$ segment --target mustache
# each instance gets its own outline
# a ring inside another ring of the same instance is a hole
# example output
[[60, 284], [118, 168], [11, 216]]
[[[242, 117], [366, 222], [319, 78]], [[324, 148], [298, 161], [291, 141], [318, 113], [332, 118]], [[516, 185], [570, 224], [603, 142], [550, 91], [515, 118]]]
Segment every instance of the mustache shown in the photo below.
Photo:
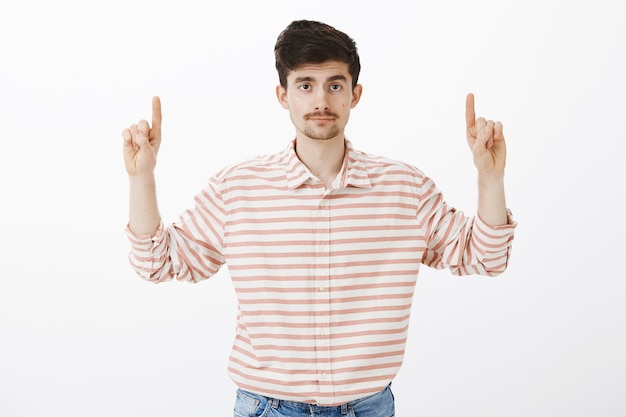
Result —
[[304, 119], [308, 119], [316, 117], [329, 117], [338, 118], [338, 115], [329, 111], [326, 111], [322, 112], [317, 112], [309, 113], [304, 116], [306, 118]]

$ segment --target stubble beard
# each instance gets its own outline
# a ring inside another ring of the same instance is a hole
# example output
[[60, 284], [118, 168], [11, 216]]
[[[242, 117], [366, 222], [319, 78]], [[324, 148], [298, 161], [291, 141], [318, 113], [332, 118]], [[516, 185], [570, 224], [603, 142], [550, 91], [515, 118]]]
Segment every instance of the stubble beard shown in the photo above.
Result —
[[311, 139], [323, 141], [330, 140], [336, 137], [340, 134], [340, 130], [335, 126], [333, 126], [329, 129], [325, 129], [305, 128], [304, 134]]
[[[309, 125], [305, 126], [303, 133], [311, 139], [323, 141], [330, 140], [338, 136], [342, 132], [337, 125], [336, 120], [339, 118], [334, 114], [327, 113], [323, 114], [325, 115], [334, 117], [334, 122], [329, 125], [322, 126], [312, 125], [314, 126]], [[313, 117], [315, 115], [307, 115], [304, 119], [309, 122], [310, 117]]]

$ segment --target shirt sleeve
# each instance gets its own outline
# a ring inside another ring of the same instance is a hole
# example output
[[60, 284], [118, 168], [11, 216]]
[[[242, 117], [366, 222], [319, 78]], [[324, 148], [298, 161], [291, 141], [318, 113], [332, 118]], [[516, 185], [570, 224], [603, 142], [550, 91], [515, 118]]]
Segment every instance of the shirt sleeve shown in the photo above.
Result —
[[224, 263], [223, 249], [224, 225], [224, 208], [217, 180], [212, 179], [209, 183], [195, 198], [195, 206], [182, 214], [178, 221], [166, 227], [161, 222], [154, 236], [146, 235], [136, 235], [126, 225], [126, 231], [131, 247], [129, 258], [131, 266], [141, 278], [156, 283], [168, 281], [175, 278], [180, 281], [197, 282], [207, 279], [214, 275]]
[[491, 226], [486, 223], [478, 216], [470, 217], [448, 205], [443, 199], [441, 193], [430, 179], [426, 179], [423, 189], [422, 201], [418, 210], [418, 220], [422, 224], [425, 234], [427, 248], [422, 259], [422, 263], [437, 270], [447, 268], [455, 275], [470, 275], [474, 274], [490, 276], [496, 276], [502, 274], [507, 268], [511, 252], [514, 231], [517, 225], [513, 218], [511, 211], [507, 210], [507, 224], [499, 226]]

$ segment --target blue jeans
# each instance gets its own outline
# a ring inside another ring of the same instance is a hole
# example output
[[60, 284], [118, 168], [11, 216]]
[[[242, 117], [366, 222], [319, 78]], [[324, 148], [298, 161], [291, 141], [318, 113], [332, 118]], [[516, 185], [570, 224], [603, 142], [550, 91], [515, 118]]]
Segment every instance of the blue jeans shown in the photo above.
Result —
[[237, 391], [237, 397], [234, 409], [234, 417], [352, 417], [395, 417], [394, 398], [389, 385], [383, 390], [376, 394], [369, 396], [338, 406], [321, 406], [290, 401], [274, 399], [239, 389]]

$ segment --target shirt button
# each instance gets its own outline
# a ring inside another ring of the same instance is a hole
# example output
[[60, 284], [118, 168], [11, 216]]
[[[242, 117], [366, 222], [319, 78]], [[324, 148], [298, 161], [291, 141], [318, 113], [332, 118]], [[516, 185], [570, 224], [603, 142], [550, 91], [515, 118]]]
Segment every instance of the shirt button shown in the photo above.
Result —
[[323, 292], [327, 289], [323, 286], [321, 286], [320, 288], [319, 286], [319, 291]]
[[322, 331], [321, 329], [319, 333], [320, 335], [321, 336], [325, 336], [326, 334], [326, 330], [322, 329]]

